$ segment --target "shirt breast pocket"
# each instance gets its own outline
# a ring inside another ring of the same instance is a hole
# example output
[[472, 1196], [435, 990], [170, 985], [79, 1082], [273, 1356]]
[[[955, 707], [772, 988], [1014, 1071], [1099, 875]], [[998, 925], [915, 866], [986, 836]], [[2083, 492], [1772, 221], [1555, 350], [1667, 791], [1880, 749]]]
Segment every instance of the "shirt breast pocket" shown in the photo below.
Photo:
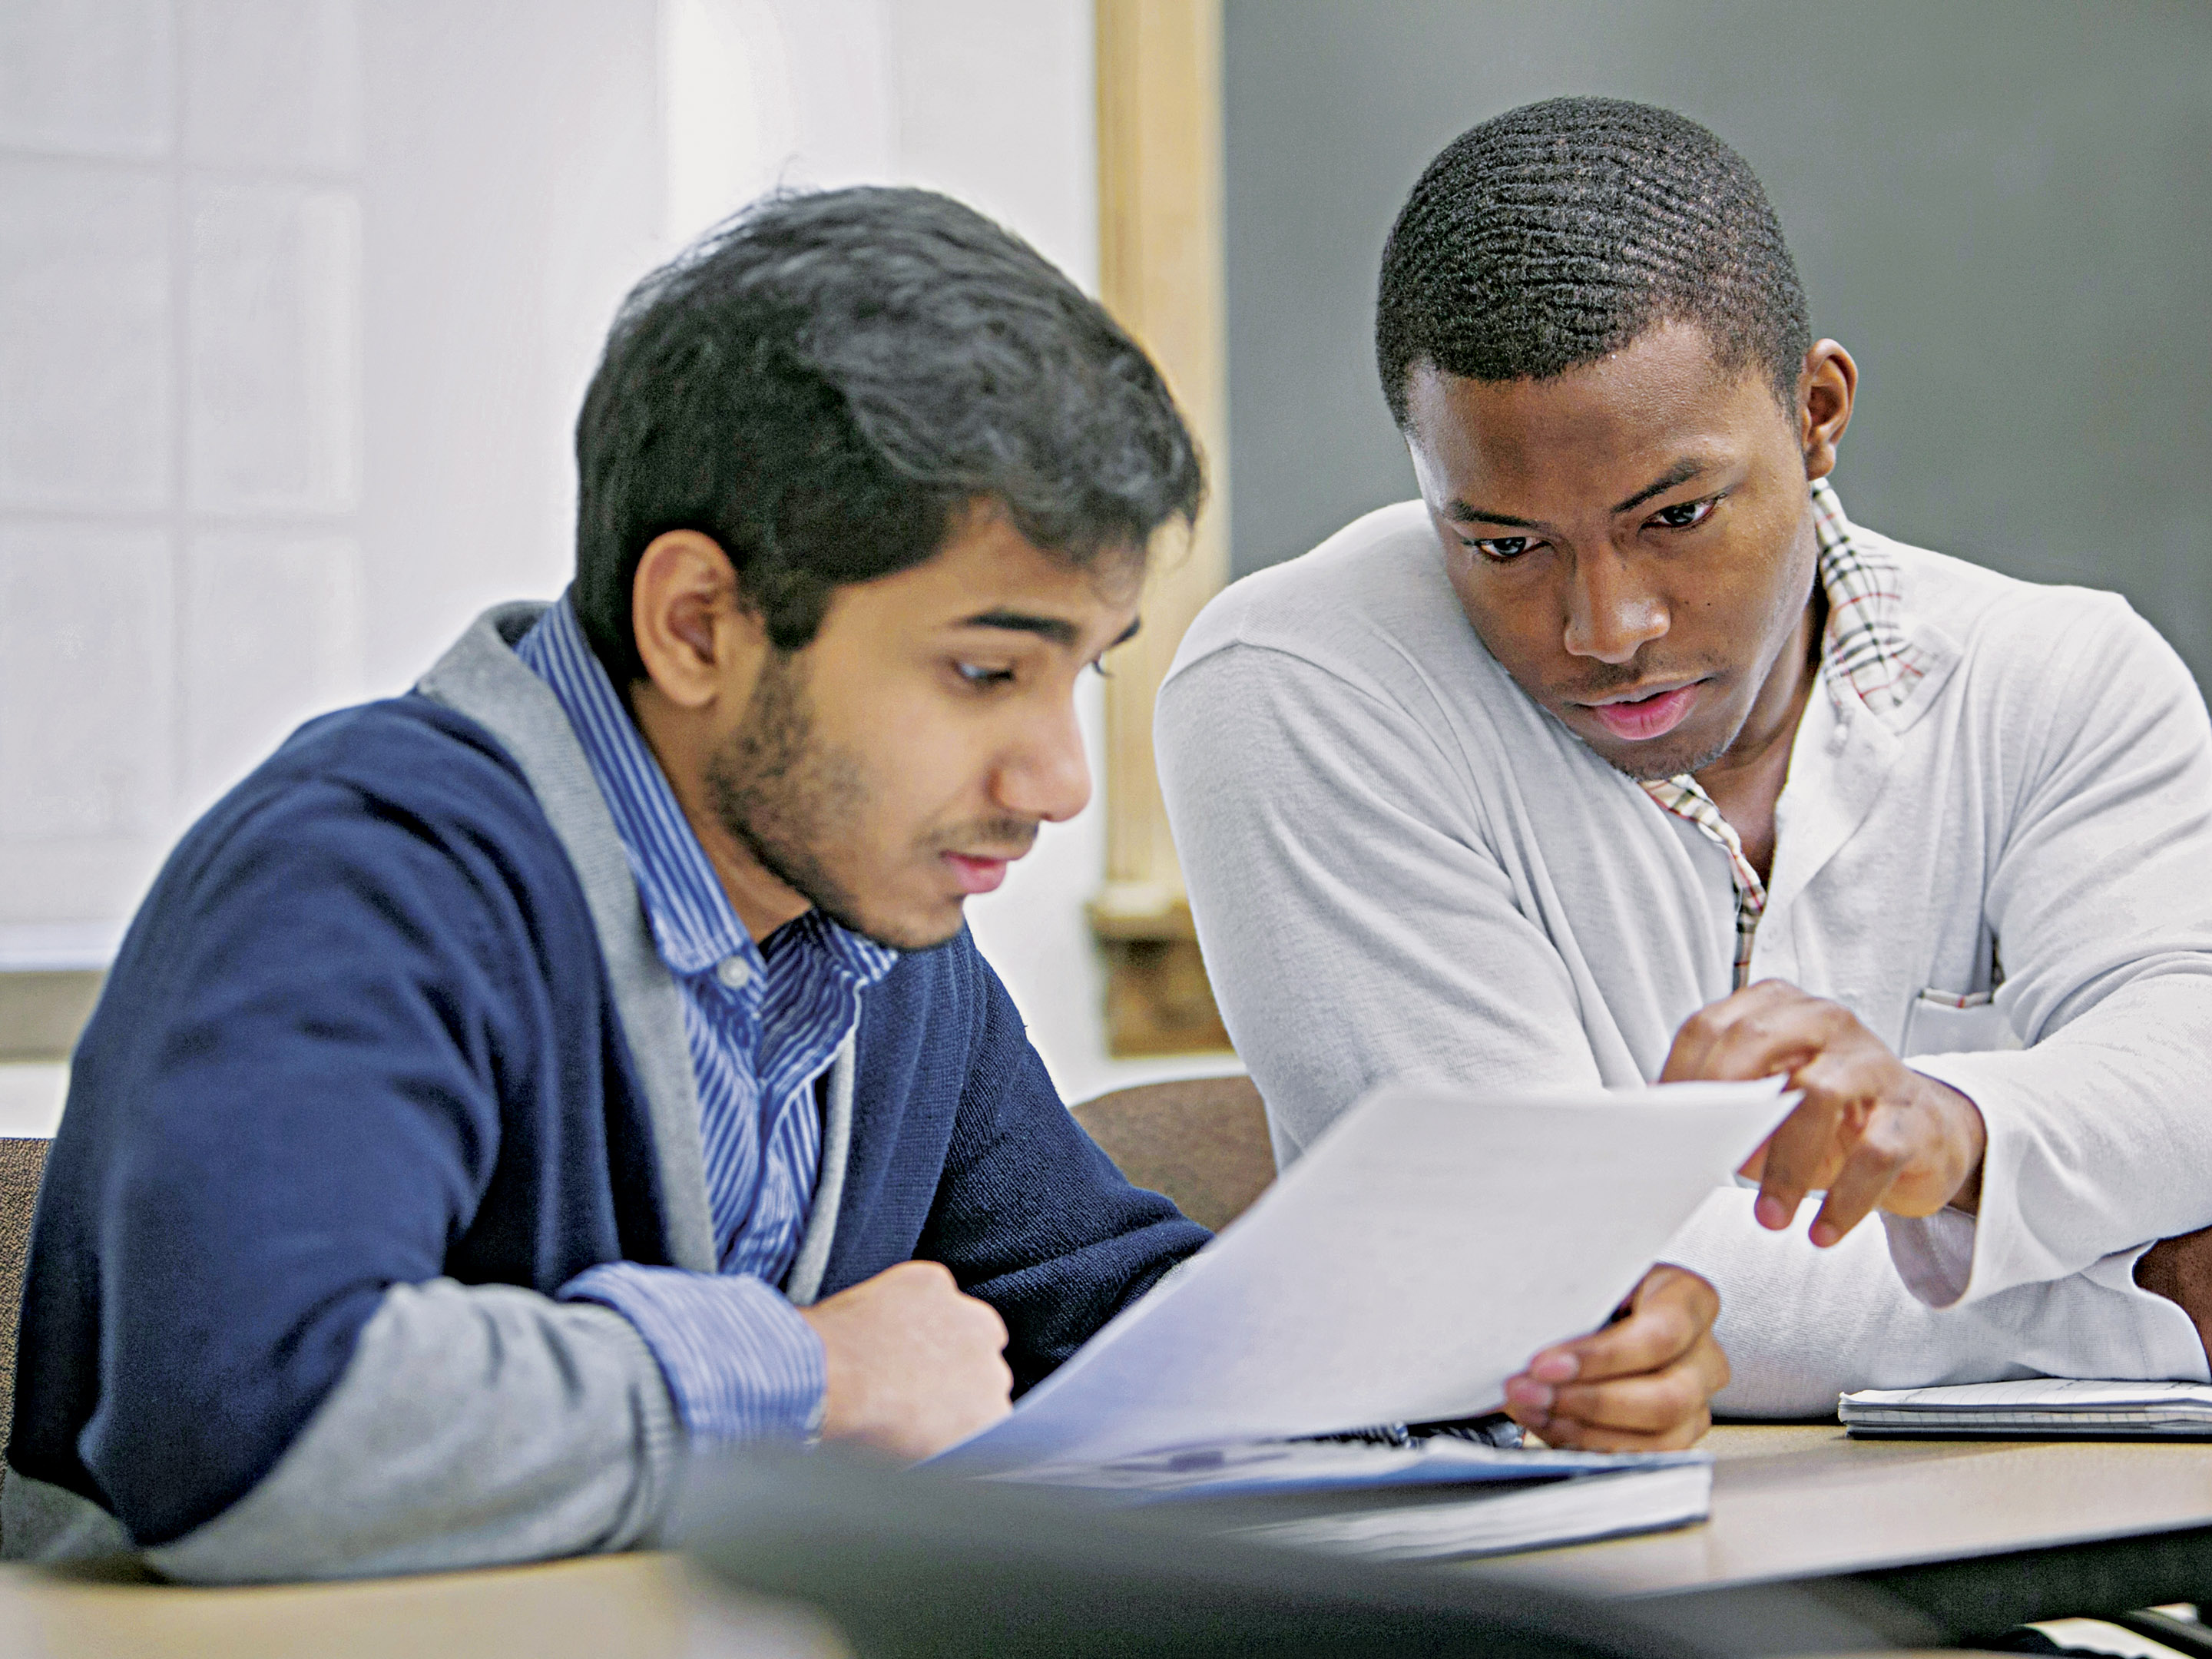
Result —
[[1989, 992], [1955, 994], [1929, 988], [1921, 992], [1909, 1010], [1899, 1058], [1906, 1060], [1929, 1054], [2015, 1050], [2025, 1047]]

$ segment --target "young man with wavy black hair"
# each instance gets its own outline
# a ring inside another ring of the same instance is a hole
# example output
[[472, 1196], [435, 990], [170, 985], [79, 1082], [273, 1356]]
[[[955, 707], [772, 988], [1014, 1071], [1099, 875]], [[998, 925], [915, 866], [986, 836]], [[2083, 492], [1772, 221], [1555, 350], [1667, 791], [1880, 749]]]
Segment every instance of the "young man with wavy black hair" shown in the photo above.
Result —
[[956, 203], [918, 191], [857, 190], [768, 201], [642, 283], [619, 316], [580, 420], [578, 576], [563, 599], [489, 611], [410, 694], [311, 722], [187, 834], [136, 919], [79, 1048], [32, 1239], [3, 1513], [7, 1553], [48, 1559], [129, 1550], [186, 1579], [264, 1579], [417, 1570], [623, 1547], [652, 1534], [685, 1447], [821, 1434], [921, 1457], [981, 1427], [1206, 1237], [1159, 1196], [1130, 1188], [1064, 1110], [1007, 997], [962, 927], [962, 907], [1089, 795], [1073, 698], [1076, 678], [1132, 629], [1153, 533], [1200, 505], [1200, 459], [1158, 374], [1102, 310], [1023, 243]]
[[[1716, 1370], [1703, 1333], [1719, 1287], [1719, 1339], [1738, 1379], [1717, 1403], [1751, 1414], [1831, 1412], [1838, 1389], [2034, 1375], [2206, 1378], [2212, 1121], [2200, 1104], [2212, 1009], [2212, 743], [2200, 694], [2172, 649], [2114, 596], [2021, 583], [1854, 526], [1829, 483], [1858, 383], [1844, 348], [1816, 337], [1780, 224], [1751, 169], [1718, 137], [1679, 114], [1578, 97], [1528, 105], [1472, 128], [1415, 185], [1384, 250], [1375, 330], [1381, 380], [1421, 491], [1220, 597], [1190, 631], [1160, 702], [1158, 754], [1201, 941], [1229, 1028], [1268, 1103], [1279, 1154], [1293, 1158], [1364, 1085], [1389, 1076], [1520, 1088], [1786, 1074], [1805, 1098], [1748, 1168], [1759, 1189], [1716, 1194], [1638, 1306], [1605, 1334], [1541, 1355], [1510, 1388], [1514, 1413], [1557, 1444], [1677, 1444], [1701, 1429]], [[1809, 1247], [1781, 1234], [1815, 1192]]]

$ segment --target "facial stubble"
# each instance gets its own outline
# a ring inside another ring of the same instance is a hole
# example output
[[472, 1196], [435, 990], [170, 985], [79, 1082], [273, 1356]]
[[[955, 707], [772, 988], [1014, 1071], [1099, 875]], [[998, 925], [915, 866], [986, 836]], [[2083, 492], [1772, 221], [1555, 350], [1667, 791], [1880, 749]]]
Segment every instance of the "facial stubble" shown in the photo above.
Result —
[[[842, 927], [895, 950], [918, 950], [941, 944], [958, 927], [912, 927], [883, 913], [838, 875], [829, 857], [838, 847], [860, 844], [876, 801], [864, 765], [854, 753], [819, 740], [805, 673], [797, 653], [771, 653], [751, 696], [741, 729], [708, 763], [704, 779], [718, 822], [763, 869]], [[913, 849], [920, 860], [940, 851], [989, 848], [1019, 858], [1035, 838], [1035, 823], [1006, 816], [958, 825], [927, 838]]]
[[[878, 934], [863, 921], [857, 900], [822, 856], [844, 830], [862, 822], [869, 794], [860, 766], [850, 755], [815, 744], [812, 708], [797, 654], [772, 651], [756, 685], [739, 732], [708, 761], [704, 780], [720, 825], [771, 875], [843, 927], [874, 939]], [[879, 942], [898, 947], [902, 941], [883, 938]]]

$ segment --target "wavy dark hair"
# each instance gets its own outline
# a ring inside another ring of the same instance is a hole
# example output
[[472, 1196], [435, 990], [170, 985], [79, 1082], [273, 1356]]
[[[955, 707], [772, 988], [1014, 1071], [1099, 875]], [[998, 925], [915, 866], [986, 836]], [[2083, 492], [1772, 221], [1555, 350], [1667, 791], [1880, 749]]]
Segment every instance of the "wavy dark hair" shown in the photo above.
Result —
[[1199, 452], [1155, 366], [1103, 310], [1019, 238], [949, 198], [920, 190], [868, 187], [763, 198], [640, 283], [620, 309], [576, 427], [580, 488], [575, 605], [587, 639], [618, 685], [641, 678], [630, 594], [641, 552], [660, 533], [691, 528], [718, 542], [777, 650], [798, 651], [815, 637], [836, 587], [888, 574], [930, 559], [975, 503], [995, 504], [1031, 543], [1079, 565], [1115, 553], [1141, 558], [1153, 532], [1171, 519], [1194, 520], [1205, 491]]
[[1811, 337], [1806, 296], [1778, 216], [1756, 176], [1740, 155], [1705, 127], [1671, 111], [1618, 100], [1570, 96], [1526, 105], [1471, 128], [1436, 156], [1412, 190], [1386, 244], [1378, 287], [1376, 334], [1378, 371], [1394, 420], [1407, 424], [1407, 376], [1420, 362], [1454, 376], [1492, 381], [1548, 378], [1612, 354], [1663, 322], [1687, 322], [1704, 331], [1724, 370], [1760, 368], [1788, 409]]

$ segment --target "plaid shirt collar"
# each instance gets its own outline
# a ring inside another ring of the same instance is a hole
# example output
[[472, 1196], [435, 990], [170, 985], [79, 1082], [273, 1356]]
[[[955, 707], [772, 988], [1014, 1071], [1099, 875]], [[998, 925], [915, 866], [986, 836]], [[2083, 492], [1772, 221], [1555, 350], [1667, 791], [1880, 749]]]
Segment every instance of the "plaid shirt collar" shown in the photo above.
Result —
[[1853, 697], [1877, 714], [1890, 713], [1906, 702], [1929, 665], [1907, 637], [1901, 619], [1901, 587], [1899, 568], [1888, 554], [1850, 523], [1832, 487], [1822, 478], [1811, 485], [1815, 535], [1819, 544], [1818, 573], [1829, 605], [1822, 649], [1824, 678], [1840, 710], [1847, 712]]
[[[1820, 579], [1829, 607], [1821, 653], [1823, 682], [1840, 710], [1847, 712], [1855, 700], [1876, 714], [1888, 714], [1906, 702], [1929, 665], [1911, 642], [1902, 625], [1900, 576], [1894, 561], [1852, 526], [1825, 478], [1811, 484]], [[1684, 775], [1666, 780], [1642, 781], [1642, 787], [1662, 808], [1691, 823], [1729, 854], [1735, 898], [1735, 939], [1732, 982], [1737, 989], [1747, 984], [1753, 940], [1766, 901], [1765, 884], [1745, 855], [1738, 835], [1693, 777]]]

